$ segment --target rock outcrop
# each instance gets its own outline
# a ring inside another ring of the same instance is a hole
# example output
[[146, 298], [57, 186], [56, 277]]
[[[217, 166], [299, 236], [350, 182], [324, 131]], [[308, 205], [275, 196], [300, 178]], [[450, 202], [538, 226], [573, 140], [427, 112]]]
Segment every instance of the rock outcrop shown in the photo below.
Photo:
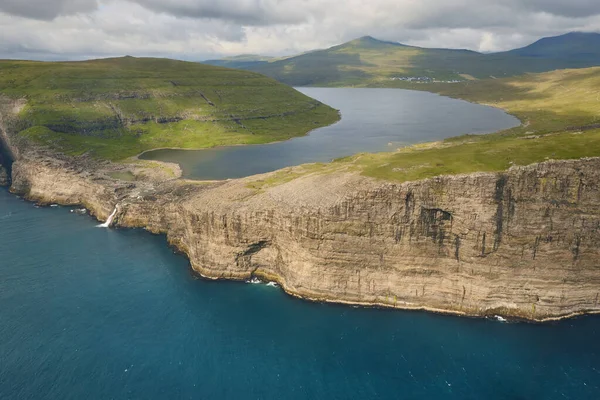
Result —
[[175, 179], [128, 183], [104, 178], [59, 162], [24, 158], [14, 163], [12, 190], [37, 201], [84, 205], [102, 220], [119, 204], [115, 225], [144, 228], [155, 233], [164, 233], [172, 245], [188, 255], [193, 269], [205, 277], [216, 279], [248, 279], [254, 277], [278, 282], [288, 293], [313, 300], [414, 309], [423, 309], [475, 316], [496, 315], [542, 320], [600, 311], [600, 159], [552, 161], [525, 167], [515, 167], [503, 173], [485, 173], [440, 177], [416, 182], [394, 183], [375, 180], [350, 172], [311, 174], [263, 190], [252, 189], [252, 182], [270, 175], [206, 184]]

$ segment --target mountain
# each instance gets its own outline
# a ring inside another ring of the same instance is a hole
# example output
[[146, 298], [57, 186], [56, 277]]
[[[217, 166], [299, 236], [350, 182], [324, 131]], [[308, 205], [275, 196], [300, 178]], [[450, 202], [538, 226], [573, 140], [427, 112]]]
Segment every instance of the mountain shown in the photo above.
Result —
[[597, 63], [600, 61], [600, 34], [596, 33], [572, 32], [559, 36], [543, 38], [528, 46], [518, 49], [512, 50], [505, 53], [526, 57], [532, 57], [550, 59], [563, 59], [568, 58], [575, 62], [580, 62], [593, 61]]
[[[324, 50], [318, 50], [281, 60], [251, 65], [240, 63], [229, 63], [228, 67], [243, 68], [262, 73], [285, 83], [296, 86], [315, 85], [324, 85], [329, 86], [358, 84], [374, 78], [390, 78], [408, 76], [428, 76], [443, 80], [463, 79], [454, 69], [446, 67], [451, 64], [456, 64], [457, 59], [469, 59], [480, 55], [475, 52], [464, 50], [424, 49], [392, 42], [383, 41], [367, 36]], [[415, 59], [422, 59], [423, 62], [415, 63]]]
[[252, 62], [229, 60], [227, 67], [246, 69], [261, 73], [293, 86], [344, 86], [378, 84], [384, 85], [395, 80], [409, 80], [422, 82], [447, 81], [520, 75], [527, 72], [541, 72], [566, 68], [581, 68], [600, 65], [600, 33], [570, 33], [565, 35], [544, 39], [524, 48], [500, 53], [484, 54], [469, 50], [425, 48], [410, 46], [394, 42], [383, 41], [367, 36], [327, 49], [314, 51], [285, 59]]

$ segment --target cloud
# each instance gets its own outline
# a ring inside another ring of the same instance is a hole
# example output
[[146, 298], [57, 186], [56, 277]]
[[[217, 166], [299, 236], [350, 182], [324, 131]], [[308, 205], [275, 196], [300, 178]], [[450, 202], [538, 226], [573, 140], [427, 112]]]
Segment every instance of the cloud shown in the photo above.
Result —
[[97, 0], [0, 0], [0, 11], [9, 14], [30, 18], [44, 20], [51, 20], [61, 15], [68, 15], [86, 12], [90, 12], [96, 9], [98, 5]]
[[71, 59], [129, 54], [159, 56], [197, 60], [241, 53], [288, 54], [334, 45], [364, 35], [426, 47], [466, 48], [481, 51], [499, 51], [526, 45], [542, 37], [578, 30], [600, 31], [600, 1], [594, 0], [479, 0], [350, 0], [178, 0], [0, 0], [0, 58]]
[[0, 35], [4, 38], [0, 43], [0, 58], [67, 59], [78, 59], [99, 57], [128, 55], [147, 56], [162, 56], [175, 58], [194, 59], [205, 58], [214, 53], [220, 41], [236, 41], [244, 39], [244, 31], [242, 27], [223, 23], [219, 21], [207, 21], [202, 24], [195, 20], [181, 20], [173, 16], [156, 14], [134, 3], [120, 4], [112, 1], [90, 15], [77, 15], [60, 16], [52, 21], [30, 19], [0, 14]]
[[533, 0], [525, 1], [511, 0], [511, 3], [518, 7], [522, 6], [522, 8], [532, 11], [543, 12], [558, 16], [577, 18], [600, 14], [600, 2], [597, 0], [577, 0], [573, 1], [563, 0]]
[[185, 18], [215, 19], [233, 22], [244, 25], [259, 25], [292, 24], [303, 22], [307, 16], [306, 9], [302, 7], [304, 2], [296, 0], [221, 0], [217, 1], [211, 0], [175, 0], [171, 1], [159, 0], [132, 0], [149, 9], [159, 12]]

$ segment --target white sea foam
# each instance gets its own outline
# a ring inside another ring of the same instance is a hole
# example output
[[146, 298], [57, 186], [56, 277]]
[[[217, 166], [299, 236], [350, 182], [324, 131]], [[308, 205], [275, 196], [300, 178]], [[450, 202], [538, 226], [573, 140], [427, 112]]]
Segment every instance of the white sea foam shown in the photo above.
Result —
[[265, 284], [266, 286], [273, 287], [279, 287], [279, 285], [275, 282], [266, 282], [266, 283], [255, 277], [254, 277], [249, 280], [246, 281], [246, 283], [251, 284]]

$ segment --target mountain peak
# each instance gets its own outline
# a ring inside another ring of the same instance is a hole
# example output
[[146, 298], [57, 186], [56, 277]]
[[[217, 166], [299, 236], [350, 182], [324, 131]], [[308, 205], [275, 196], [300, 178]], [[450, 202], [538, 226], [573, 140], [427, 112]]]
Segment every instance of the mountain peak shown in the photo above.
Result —
[[363, 36], [355, 40], [358, 40], [356, 41], [373, 42], [381, 42], [381, 41], [377, 39], [372, 36], [368, 35], [364, 36]]
[[341, 45], [342, 46], [348, 46], [371, 47], [377, 47], [398, 46], [405, 46], [396, 42], [380, 40], [368, 35], [353, 40]]

